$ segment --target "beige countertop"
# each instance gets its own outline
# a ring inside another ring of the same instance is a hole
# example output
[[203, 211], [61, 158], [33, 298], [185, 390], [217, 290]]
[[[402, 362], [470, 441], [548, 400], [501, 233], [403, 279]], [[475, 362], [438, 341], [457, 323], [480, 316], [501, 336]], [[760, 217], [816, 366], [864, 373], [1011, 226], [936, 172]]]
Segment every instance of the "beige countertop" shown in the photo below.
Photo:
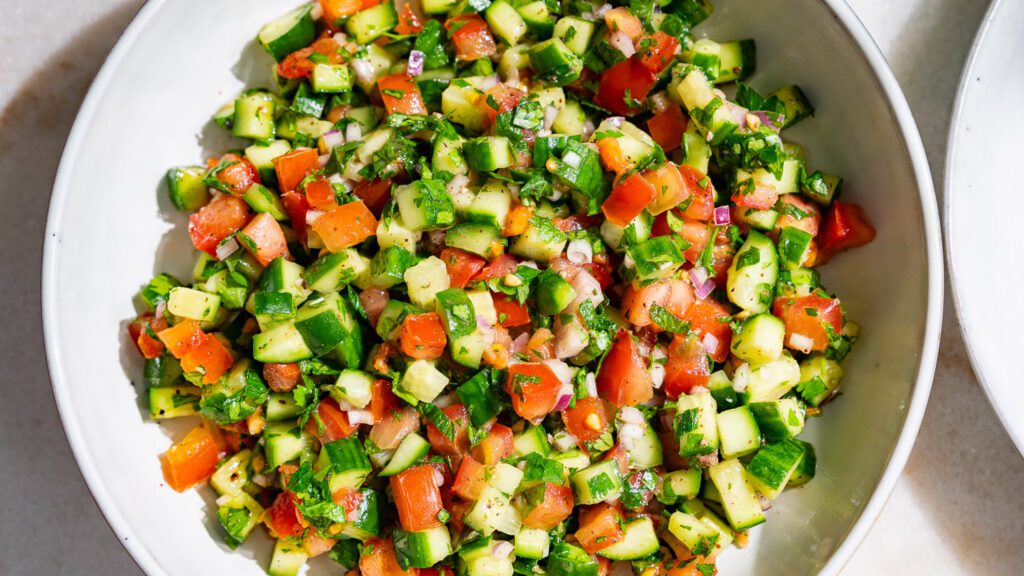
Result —
[[[0, 26], [0, 178], [6, 209], [0, 211], [0, 310], [5, 321], [0, 328], [0, 384], [5, 398], [0, 407], [0, 575], [123, 574], [139, 573], [102, 518], [82, 480], [66, 442], [53, 402], [42, 346], [39, 287], [42, 237], [51, 185], [63, 145], [87, 87], [113, 43], [141, 3], [137, 0], [50, 1], [4, 0], [5, 16]], [[904, 474], [879, 519], [845, 570], [843, 575], [1024, 574], [1024, 495], [1024, 462], [1001, 427], [971, 369], [948, 297], [939, 363], [933, 391], [921, 432]], [[947, 127], [960, 69], [989, 0], [849, 0], [887, 57], [906, 94], [922, 134], [940, 196]]]

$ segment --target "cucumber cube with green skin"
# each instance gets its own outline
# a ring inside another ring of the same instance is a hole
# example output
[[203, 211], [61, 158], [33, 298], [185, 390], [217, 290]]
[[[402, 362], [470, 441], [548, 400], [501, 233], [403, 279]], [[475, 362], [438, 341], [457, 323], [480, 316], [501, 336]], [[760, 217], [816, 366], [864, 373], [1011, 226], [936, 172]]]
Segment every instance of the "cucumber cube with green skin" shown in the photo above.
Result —
[[399, 383], [399, 387], [405, 392], [417, 400], [428, 403], [432, 403], [448, 384], [449, 379], [434, 366], [429, 360], [416, 360], [408, 365]]
[[841, 189], [842, 183], [842, 178], [819, 171], [816, 171], [805, 178], [801, 184], [801, 191], [808, 197], [820, 205], [824, 206], [828, 206]]
[[633, 448], [628, 450], [629, 460], [631, 469], [644, 470], [656, 467], [663, 464], [663, 450], [661, 442], [653, 427], [648, 424], [644, 428], [643, 433], [639, 438], [635, 439]]
[[806, 403], [816, 408], [833, 395], [845, 373], [839, 363], [828, 358], [822, 353], [816, 352], [804, 359], [800, 364], [797, 391]]
[[350, 538], [363, 542], [380, 535], [380, 497], [378, 492], [368, 487], [364, 487], [359, 490], [361, 498], [357, 509], [348, 515], [350, 520], [342, 529], [341, 534]]
[[253, 210], [258, 213], [269, 213], [276, 221], [287, 221], [289, 218], [278, 195], [263, 185], [258, 183], [253, 183], [242, 197]]
[[259, 316], [267, 316], [272, 320], [282, 320], [290, 318], [294, 316], [296, 312], [295, 304], [291, 294], [284, 292], [255, 292], [253, 300], [253, 314]]
[[374, 379], [370, 374], [356, 369], [345, 369], [340, 372], [335, 383], [329, 390], [330, 396], [340, 403], [344, 402], [356, 409], [363, 409], [370, 404], [372, 393], [372, 386]]
[[500, 412], [502, 408], [501, 396], [498, 390], [499, 386], [491, 380], [491, 372], [483, 369], [457, 388], [456, 393], [467, 409], [470, 421], [473, 425], [478, 427], [484, 424]]
[[268, 576], [297, 576], [307, 561], [308, 557], [301, 545], [291, 543], [283, 539], [278, 539], [275, 543], [270, 565], [267, 570]]
[[527, 26], [525, 21], [519, 13], [505, 0], [496, 0], [485, 10], [485, 19], [495, 34], [509, 46], [514, 46], [524, 37], [527, 31]]
[[144, 378], [148, 386], [153, 387], [170, 386], [178, 382], [183, 373], [179, 360], [173, 357], [168, 351], [152, 359], [146, 359], [143, 372]]
[[430, 451], [431, 446], [428, 441], [414, 431], [403, 438], [387, 465], [380, 471], [379, 476], [386, 477], [400, 473], [413, 466]]
[[445, 242], [447, 246], [461, 249], [474, 254], [486, 257], [491, 253], [492, 245], [501, 238], [501, 230], [494, 225], [475, 222], [466, 222], [454, 226], [448, 230], [445, 236]]
[[463, 143], [463, 153], [469, 168], [478, 171], [493, 171], [511, 166], [515, 163], [511, 147], [507, 138], [502, 136], [484, 136], [479, 138], [469, 140]]
[[573, 491], [576, 504], [585, 505], [594, 504], [618, 498], [622, 491], [622, 478], [615, 459], [600, 461], [570, 475], [569, 481]]
[[205, 322], [212, 322], [216, 320], [220, 307], [220, 296], [185, 287], [178, 286], [170, 290], [167, 305], [168, 311], [175, 316]]
[[424, 0], [422, 6], [425, 14], [430, 15], [438, 15], [447, 13], [456, 6], [458, 0]]
[[312, 4], [305, 4], [285, 15], [267, 24], [259, 31], [257, 38], [259, 42], [276, 61], [280, 61], [290, 54], [311, 44], [316, 36], [316, 27], [311, 15]]
[[719, 411], [723, 411], [740, 406], [739, 396], [733, 387], [732, 383], [724, 371], [718, 370], [711, 375], [706, 386], [715, 400]]
[[325, 293], [341, 290], [366, 271], [366, 263], [358, 252], [350, 248], [337, 252], [323, 254], [303, 272], [302, 277], [307, 287], [314, 291]]
[[588, 554], [581, 548], [563, 541], [554, 546], [549, 556], [545, 573], [549, 576], [597, 576], [599, 568], [597, 560]]
[[671, 85], [677, 97], [687, 109], [691, 117], [698, 125], [705, 137], [706, 141], [713, 145], [717, 145], [738, 129], [738, 125], [724, 99], [716, 95], [711, 84], [702, 69], [692, 65], [682, 68], [682, 74], [679, 81]]
[[494, 324], [498, 324], [498, 318], [492, 294], [486, 290], [469, 290], [466, 293], [473, 305], [476, 315], [482, 317], [489, 323]]
[[434, 308], [437, 293], [450, 288], [450, 279], [444, 262], [435, 256], [431, 256], [406, 270], [404, 277], [411, 303], [425, 310], [429, 310]]
[[324, 445], [317, 461], [317, 470], [329, 469], [329, 482], [332, 493], [343, 488], [358, 490], [372, 470], [372, 466], [360, 441], [354, 435]]
[[801, 372], [799, 364], [788, 352], [784, 352], [779, 359], [762, 364], [751, 366], [747, 385], [748, 403], [775, 400], [781, 398], [797, 385], [801, 379]]
[[755, 364], [762, 364], [776, 360], [781, 356], [784, 348], [783, 344], [786, 330], [785, 325], [779, 318], [767, 313], [762, 313], [747, 318], [741, 326], [739, 331], [734, 334], [730, 347], [733, 354], [745, 361]]
[[248, 449], [243, 449], [221, 463], [210, 479], [210, 484], [219, 495], [234, 495], [243, 492], [243, 489], [250, 483], [250, 471], [252, 455], [252, 451]]
[[548, 441], [545, 429], [541, 426], [536, 426], [530, 425], [521, 433], [514, 435], [513, 441], [514, 455], [521, 457], [535, 453], [546, 457], [551, 451], [551, 447]]
[[452, 81], [442, 94], [441, 103], [441, 108], [444, 115], [451, 122], [462, 125], [467, 132], [476, 134], [482, 132], [486, 116], [485, 112], [477, 105], [477, 101], [484, 94], [464, 79], [457, 79]]
[[314, 93], [312, 89], [308, 83], [302, 82], [298, 87], [293, 97], [290, 109], [299, 114], [322, 118], [326, 109], [328, 96]]
[[338, 346], [349, 334], [347, 318], [347, 305], [337, 292], [324, 295], [314, 296], [301, 307], [295, 317], [295, 327], [313, 354], [317, 356], [325, 354]]
[[816, 468], [816, 455], [813, 447], [810, 443], [799, 440], [793, 440], [804, 449], [804, 457], [791, 476], [788, 485], [791, 486], [796, 486], [804, 484], [810, 480], [815, 476]]
[[276, 100], [273, 95], [263, 92], [254, 92], [237, 99], [235, 103], [232, 133], [237, 137], [266, 142], [272, 140], [275, 134], [275, 125], [274, 121], [276, 108]]
[[720, 69], [719, 73], [715, 80], [715, 84], [737, 81], [741, 81], [749, 77], [756, 69], [756, 42], [750, 38], [721, 44], [719, 49]]
[[751, 485], [760, 493], [771, 500], [777, 498], [783, 491], [805, 455], [804, 447], [799, 443], [787, 440], [765, 446], [753, 457], [747, 466], [747, 474]]
[[716, 81], [720, 75], [722, 68], [722, 45], [710, 39], [698, 39], [691, 48], [685, 51], [683, 55], [684, 60], [701, 69], [709, 80]]
[[548, 556], [550, 548], [550, 536], [547, 531], [541, 529], [524, 527], [515, 537], [515, 546], [514, 550], [517, 557], [528, 558], [536, 560], [542, 559]]
[[706, 174], [708, 171], [710, 159], [712, 155], [711, 147], [707, 143], [706, 137], [700, 134], [699, 130], [696, 123], [689, 123], [682, 137], [682, 150], [684, 159], [683, 163], [697, 169], [702, 173]]
[[225, 532], [225, 541], [232, 549], [236, 548], [245, 541], [251, 532], [261, 523], [264, 510], [252, 497], [242, 491], [234, 495], [226, 502], [219, 506], [217, 513], [218, 520]]
[[380, 250], [372, 259], [370, 269], [370, 282], [375, 288], [388, 289], [404, 282], [404, 272], [416, 263], [416, 256], [402, 247], [394, 246]]
[[755, 231], [750, 231], [746, 240], [737, 253], [727, 272], [727, 295], [732, 303], [753, 314], [767, 311], [772, 302], [775, 283], [778, 277], [778, 259], [774, 244], [767, 236]]
[[297, 305], [301, 303], [309, 296], [310, 292], [301, 281], [305, 270], [300, 264], [281, 258], [277, 258], [267, 265], [259, 276], [258, 289], [265, 292], [278, 292], [282, 291], [291, 293], [295, 299]]
[[579, 56], [583, 56], [589, 46], [595, 30], [595, 25], [590, 21], [574, 16], [566, 16], [561, 18], [555, 23], [553, 31], [553, 36], [561, 41], [574, 53]]
[[266, 421], [272, 422], [292, 419], [300, 415], [304, 408], [296, 402], [293, 394], [289, 392], [285, 393], [279, 393], [273, 392], [268, 395], [266, 407]]
[[[262, 182], [271, 186], [277, 186], [276, 171], [272, 160], [292, 150], [289, 140], [279, 139], [268, 142], [257, 142], [247, 147], [244, 152], [245, 157], [257, 168]], [[258, 205], [253, 203], [248, 196], [244, 196], [245, 200], [258, 212], [271, 212], [278, 221], [287, 219], [279, 200], [273, 205], [280, 208], [280, 212], [260, 208], [264, 203]]]
[[622, 561], [627, 560], [636, 560], [650, 556], [659, 550], [660, 544], [651, 518], [644, 516], [631, 521], [623, 526], [624, 535], [622, 540], [597, 552], [599, 555], [612, 560]]
[[396, 530], [393, 537], [396, 556], [399, 566], [403, 571], [412, 568], [430, 568], [447, 557], [452, 553], [451, 540], [447, 527], [441, 526], [417, 532], [401, 530]]
[[804, 230], [794, 227], [786, 227], [781, 230], [778, 239], [778, 250], [780, 262], [783, 268], [791, 270], [800, 267], [806, 253], [810, 246], [812, 236]]
[[462, 149], [464, 139], [447, 138], [437, 137], [433, 151], [431, 168], [435, 171], [445, 171], [455, 174], [464, 174], [468, 172], [468, 166], [464, 157]]
[[568, 240], [567, 235], [549, 220], [535, 215], [530, 221], [525, 231], [515, 239], [510, 249], [511, 254], [539, 262], [545, 263], [561, 254]]
[[436, 294], [436, 309], [448, 338], [454, 340], [472, 333], [477, 327], [476, 312], [472, 302], [464, 290], [456, 288], [450, 288]]
[[316, 93], [338, 93], [345, 92], [352, 89], [353, 84], [352, 75], [348, 66], [322, 63], [319, 63], [314, 66], [311, 78], [311, 82], [313, 89]]
[[540, 80], [548, 84], [556, 86], [564, 86], [570, 84], [579, 78], [583, 65], [582, 60], [561, 40], [557, 38], [552, 38], [535, 44], [530, 51], [530, 57], [531, 65]]
[[764, 513], [744, 467], [739, 460], [731, 459], [716, 464], [709, 469], [709, 477], [722, 496], [722, 505], [730, 525], [737, 530], [744, 530], [765, 522]]
[[410, 230], [419, 231], [437, 230], [450, 227], [455, 221], [455, 210], [450, 196], [446, 191], [444, 183], [438, 180], [431, 180], [426, 179], [416, 181], [410, 184], [397, 187], [395, 191], [395, 199], [400, 212], [402, 221]]
[[768, 442], [779, 442], [794, 438], [803, 431], [806, 414], [806, 409], [803, 403], [795, 398], [784, 398], [772, 401], [752, 403], [748, 405], [763, 435]]
[[679, 444], [680, 455], [684, 457], [698, 456], [715, 452], [719, 445], [716, 419], [717, 409], [714, 398], [709, 394], [695, 394], [680, 397], [677, 402], [677, 411], [674, 421], [674, 432]]
[[535, 296], [538, 313], [549, 316], [557, 314], [566, 308], [576, 297], [576, 293], [571, 284], [551, 269], [545, 269], [538, 277], [535, 292]]
[[400, 326], [405, 317], [410, 314], [418, 314], [424, 311], [411, 304], [395, 299], [390, 299], [385, 305], [378, 319], [376, 330], [379, 337], [383, 340], [388, 340], [393, 330]]
[[643, 242], [649, 239], [653, 223], [653, 216], [646, 209], [638, 215], [624, 228], [608, 220], [603, 221], [600, 230], [601, 238], [614, 250], [620, 253], [625, 252], [629, 247]]
[[503, 227], [511, 208], [512, 194], [500, 181], [491, 178], [483, 186], [470, 203], [466, 211], [467, 220], [493, 226], [499, 228]]
[[203, 182], [206, 171], [202, 166], [183, 166], [169, 169], [166, 176], [169, 195], [172, 203], [178, 210], [191, 212], [197, 210], [206, 204], [209, 198], [208, 187]]
[[751, 454], [759, 449], [761, 437], [759, 428], [750, 410], [746, 405], [735, 408], [718, 413], [716, 420], [718, 430], [720, 450], [723, 458], [738, 458]]
[[354, 37], [355, 41], [360, 44], [368, 44], [394, 28], [397, 24], [397, 14], [392, 2], [384, 2], [375, 6], [356, 13], [347, 20], [346, 27], [350, 35]]
[[774, 229], [779, 219], [780, 215], [775, 209], [759, 210], [751, 208], [738, 208], [735, 212], [737, 220], [751, 228], [762, 231], [768, 232]]
[[785, 129], [801, 121], [806, 118], [814, 115], [814, 108], [810, 101], [802, 90], [797, 85], [790, 85], [779, 90], [769, 96], [768, 100], [776, 100], [782, 103], [784, 110], [784, 122], [782, 128]]
[[679, 502], [694, 498], [700, 493], [702, 474], [701, 470], [695, 467], [690, 469], [673, 471], [664, 475], [660, 490], [657, 497], [664, 505], [673, 505]]
[[415, 252], [418, 243], [423, 234], [421, 230], [413, 230], [406, 226], [402, 219], [399, 211], [395, 210], [380, 220], [376, 231], [376, 235], [379, 248], [383, 249], [394, 246], [400, 247], [410, 252]]
[[311, 448], [313, 440], [311, 436], [294, 421], [281, 421], [267, 424], [263, 434], [264, 446], [264, 451], [268, 467], [272, 470], [276, 469], [282, 464], [292, 461]]
[[685, 261], [684, 251], [689, 247], [689, 243], [681, 236], [675, 235], [668, 235], [651, 238], [628, 248], [626, 252], [627, 256], [624, 260], [623, 271], [624, 276], [636, 284], [644, 284], [670, 277]]
[[[525, 22], [529, 31], [539, 37], [543, 38], [550, 37], [553, 33], [556, 22], [554, 16], [550, 14], [546, 3], [542, 0], [537, 0], [516, 6], [516, 9]], [[526, 67], [520, 65], [520, 69]], [[508, 75], [503, 73], [503, 77]]]
[[580, 135], [583, 133], [587, 117], [581, 105], [576, 101], [570, 100], [561, 108], [556, 116], [552, 125], [552, 130], [562, 133], [572, 135]]
[[283, 322], [253, 336], [253, 356], [257, 361], [265, 363], [291, 363], [306, 359], [312, 358], [314, 354], [306, 343], [302, 335], [296, 328], [294, 322]]
[[172, 289], [182, 284], [179, 281], [171, 276], [166, 274], [159, 274], [151, 279], [141, 291], [140, 296], [150, 310], [155, 310], [160, 302], [166, 302]]
[[148, 388], [148, 397], [150, 419], [159, 420], [197, 415], [201, 392], [201, 388], [184, 384], [182, 385], [160, 386]]

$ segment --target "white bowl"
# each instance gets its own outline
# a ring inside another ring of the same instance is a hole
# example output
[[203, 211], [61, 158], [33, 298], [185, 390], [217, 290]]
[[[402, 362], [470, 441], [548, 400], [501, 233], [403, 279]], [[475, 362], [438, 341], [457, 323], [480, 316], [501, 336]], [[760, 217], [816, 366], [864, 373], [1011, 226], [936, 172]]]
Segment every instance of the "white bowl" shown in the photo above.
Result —
[[[251, 41], [261, 24], [287, 10], [291, 2], [264, 0], [152, 0], [145, 5], [112, 52], [86, 98], [67, 145], [54, 188], [46, 237], [43, 288], [46, 345], [55, 394], [69, 439], [88, 484], [116, 534], [147, 574], [260, 574], [268, 554], [249, 545], [233, 554], [221, 542], [207, 491], [178, 494], [164, 486], [157, 457], [182, 430], [146, 421], [141, 384], [141, 363], [124, 333], [137, 291], [158, 269], [187, 276], [192, 255], [181, 214], [174, 213], [159, 190], [168, 165], [197, 162], [228, 144], [208, 122], [218, 107], [268, 68], [269, 61]], [[754, 530], [750, 549], [726, 552], [721, 560], [721, 574], [834, 574], [840, 569], [874, 521], [905, 464], [925, 408], [936, 357], [942, 301], [942, 260], [938, 217], [926, 159], [911, 114], [897, 84], [866, 31], [843, 0], [717, 0], [717, 12], [698, 32], [720, 38], [755, 37], [760, 65], [752, 84], [767, 91], [795, 81], [803, 87], [817, 106], [817, 117], [795, 128], [788, 137], [807, 146], [810, 164], [846, 177], [845, 198], [864, 205], [879, 231], [872, 245], [838, 257], [823, 272], [828, 286], [840, 295], [853, 318], [863, 326], [863, 338], [847, 362], [843, 394], [806, 431], [819, 454], [818, 476], [806, 487], [786, 493], [769, 513], [766, 526]]]

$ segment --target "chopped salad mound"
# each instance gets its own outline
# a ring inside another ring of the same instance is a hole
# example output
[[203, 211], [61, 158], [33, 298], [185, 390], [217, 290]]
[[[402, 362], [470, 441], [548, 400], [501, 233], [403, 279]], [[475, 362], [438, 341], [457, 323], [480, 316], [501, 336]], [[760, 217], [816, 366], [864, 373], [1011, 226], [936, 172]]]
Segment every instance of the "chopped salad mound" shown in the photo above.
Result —
[[815, 112], [797, 85], [762, 94], [749, 83], [757, 60], [755, 40], [713, 41], [694, 28], [713, 12], [708, 0], [631, 1], [622, 6], [579, 0], [323, 0], [298, 7], [257, 31], [279, 85], [247, 90], [217, 112], [215, 119], [240, 145], [203, 165], [171, 168], [166, 177], [173, 206], [188, 214], [188, 233], [198, 256], [191, 278], [157, 275], [140, 292], [145, 308], [129, 329], [143, 357], [152, 419], [190, 418], [198, 424], [160, 457], [166, 484], [179, 492], [207, 484], [217, 493], [216, 513], [226, 545], [238, 548], [261, 524], [276, 542], [267, 572], [275, 576], [295, 576], [311, 556], [327, 555], [340, 573], [486, 576], [713, 575], [717, 557], [733, 544], [742, 547], [776, 497], [813, 479], [817, 457], [800, 432], [838, 392], [845, 359], [859, 332], [836, 297], [823, 287], [816, 270], [839, 252], [871, 242], [875, 233], [859, 206], [840, 200], [841, 178], [813, 168], [812, 155], [783, 135]]

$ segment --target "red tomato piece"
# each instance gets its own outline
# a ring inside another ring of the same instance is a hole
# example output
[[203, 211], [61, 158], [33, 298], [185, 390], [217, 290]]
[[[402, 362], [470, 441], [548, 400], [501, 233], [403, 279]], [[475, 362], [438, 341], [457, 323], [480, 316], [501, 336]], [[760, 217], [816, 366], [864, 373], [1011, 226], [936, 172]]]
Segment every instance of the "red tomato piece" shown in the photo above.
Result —
[[307, 239], [307, 229], [306, 216], [310, 208], [305, 196], [293, 190], [289, 192], [284, 193], [281, 198], [285, 211], [288, 215], [293, 229], [302, 243], [305, 243]]
[[775, 232], [779, 232], [783, 229], [789, 227], [799, 228], [813, 237], [818, 235], [821, 216], [819, 208], [814, 204], [803, 199], [798, 194], [784, 194], [779, 199], [777, 206], [780, 212], [780, 216], [775, 227]]
[[772, 208], [778, 200], [778, 195], [774, 188], [767, 186], [758, 185], [755, 183], [751, 185], [741, 185], [731, 194], [731, 200], [736, 206], [750, 208], [757, 210], [767, 210]]
[[597, 375], [597, 387], [599, 395], [619, 407], [635, 405], [650, 400], [653, 396], [653, 387], [650, 373], [645, 360], [640, 354], [638, 346], [631, 333], [626, 330], [620, 330], [611, 348], [605, 357]]
[[862, 246], [872, 241], [876, 235], [875, 229], [869, 222], [863, 209], [859, 205], [845, 203], [835, 200], [831, 205], [827, 213], [823, 224], [819, 241], [819, 248], [826, 253], [837, 253], [850, 248]]
[[201, 343], [181, 358], [181, 367], [186, 372], [199, 372], [201, 367], [203, 375], [202, 384], [215, 384], [227, 371], [232, 365], [234, 360], [230, 352], [219, 339], [211, 335], [204, 335]]
[[324, 397], [317, 406], [316, 412], [319, 417], [319, 424], [316, 418], [310, 418], [305, 429], [311, 434], [318, 437], [323, 445], [350, 436], [358, 430], [359, 425], [350, 423], [347, 415], [336, 401], [329, 397]]
[[332, 185], [324, 178], [318, 178], [318, 179], [310, 181], [304, 186], [304, 190], [308, 204], [314, 209], [322, 211], [328, 211], [338, 205], [336, 196]]
[[685, 185], [684, 180], [679, 170], [670, 162], [655, 169], [644, 172], [642, 176], [653, 188], [655, 192], [655, 197], [649, 206], [649, 211], [653, 214], [657, 215], [670, 209], [687, 199], [689, 192]]
[[732, 318], [727, 307], [711, 298], [702, 300], [696, 299], [681, 318], [690, 323], [691, 329], [703, 341], [706, 335], [711, 335], [717, 343], [710, 355], [715, 362], [723, 362], [728, 358], [732, 335], [730, 322]]
[[625, 476], [629, 468], [629, 457], [628, 453], [620, 444], [616, 444], [613, 448], [604, 454], [603, 460], [615, 460], [621, 475]]
[[508, 112], [514, 109], [521, 99], [525, 96], [524, 92], [512, 86], [503, 83], [499, 83], [486, 91], [485, 96], [479, 100], [479, 107], [486, 115], [485, 127], [489, 127], [495, 120], [499, 114]]
[[402, 35], [411, 35], [422, 31], [424, 26], [417, 15], [413, 10], [411, 4], [406, 3], [399, 12], [398, 17], [398, 23], [395, 29], [396, 33]]
[[523, 526], [543, 530], [550, 530], [556, 527], [573, 512], [574, 500], [571, 487], [548, 482], [544, 486], [543, 497], [527, 514], [522, 521]]
[[450, 284], [452, 288], [464, 288], [470, 281], [475, 276], [483, 269], [486, 264], [486, 260], [479, 256], [457, 248], [449, 248], [442, 249], [440, 257], [445, 264], [450, 280]]
[[427, 423], [427, 437], [434, 451], [444, 456], [459, 457], [469, 451], [470, 447], [468, 432], [469, 428], [469, 420], [467, 408], [462, 404], [453, 404], [441, 410], [453, 423], [455, 430], [454, 440], [449, 439], [440, 432], [433, 423]]
[[579, 442], [591, 442], [598, 439], [608, 426], [608, 414], [604, 403], [599, 397], [586, 397], [584, 398], [577, 398], [573, 407], [568, 408], [562, 412], [562, 418], [569, 433], [573, 435]]
[[490, 56], [496, 52], [497, 47], [488, 25], [478, 14], [473, 13], [452, 17], [445, 22], [445, 27], [448, 31], [455, 48], [457, 59], [464, 61], [471, 61]]
[[519, 303], [503, 294], [493, 294], [493, 300], [499, 323], [505, 328], [509, 328], [527, 325], [531, 324], [531, 316], [529, 311], [525, 305]]
[[404, 318], [400, 331], [400, 342], [403, 353], [411, 358], [429, 360], [438, 358], [443, 354], [446, 342], [446, 337], [443, 325], [438, 314], [434, 312], [421, 314], [409, 315]]
[[710, 370], [707, 359], [707, 355], [701, 341], [694, 335], [687, 336], [681, 335], [676, 335], [669, 347], [667, 362], [665, 366], [664, 392], [671, 398], [676, 398], [682, 393], [688, 393], [694, 386], [705, 386], [710, 378]]
[[313, 223], [312, 228], [320, 237], [327, 251], [332, 252], [337, 252], [355, 245], [376, 234], [377, 220], [362, 201], [355, 201], [337, 207], [321, 216]]
[[200, 424], [194, 428], [180, 441], [174, 444], [161, 459], [164, 478], [168, 485], [173, 489], [180, 492], [206, 481], [213, 474], [220, 459], [220, 452], [217, 441], [208, 425]]
[[616, 31], [624, 33], [633, 43], [637, 43], [644, 35], [644, 29], [642, 24], [638, 17], [634, 15], [628, 8], [621, 6], [607, 11], [604, 17], [606, 25], [610, 31]]
[[654, 186], [639, 174], [634, 173], [616, 185], [602, 205], [602, 211], [608, 220], [622, 227], [626, 226], [648, 206], [655, 197], [656, 193]]
[[308, 557], [312, 558], [330, 551], [337, 542], [337, 540], [320, 537], [319, 535], [312, 531], [303, 538], [303, 549]]
[[147, 313], [138, 318], [128, 326], [130, 338], [136, 345], [143, 357], [147, 359], [155, 358], [162, 354], [165, 348], [164, 344], [157, 338], [150, 336], [150, 333], [156, 334], [168, 327], [166, 321], [162, 318], [158, 320], [154, 319], [151, 314]]
[[650, 312], [654, 305], [658, 305], [677, 316], [683, 316], [694, 300], [692, 286], [686, 281], [677, 279], [661, 280], [639, 288], [630, 286], [623, 297], [621, 309], [627, 321], [638, 327], [652, 326]]
[[436, 517], [443, 510], [440, 491], [434, 476], [434, 467], [427, 465], [419, 465], [408, 469], [392, 477], [390, 481], [400, 522], [402, 529], [409, 531], [421, 531], [440, 526], [442, 522]]
[[389, 115], [397, 113], [412, 115], [426, 115], [428, 112], [420, 91], [415, 81], [405, 73], [385, 76], [379, 79], [377, 83], [383, 101]]
[[581, 267], [597, 280], [602, 290], [607, 290], [614, 282], [613, 276], [607, 266], [596, 262], [591, 262], [587, 263], [584, 263]]
[[601, 503], [582, 508], [579, 518], [579, 526], [575, 535], [579, 544], [587, 553], [592, 554], [618, 543], [624, 539], [624, 533], [621, 527], [622, 513], [617, 507], [606, 503]]
[[224, 194], [216, 197], [198, 211], [190, 215], [188, 229], [190, 238], [194, 247], [198, 250], [206, 252], [212, 256], [216, 256], [216, 247], [223, 240], [244, 226], [249, 220], [249, 207], [241, 198]]
[[379, 379], [373, 382], [371, 392], [371, 397], [370, 410], [376, 424], [393, 413], [398, 408], [402, 406], [402, 401], [393, 393], [391, 381]]
[[455, 494], [464, 499], [470, 501], [474, 501], [478, 499], [482, 491], [487, 484], [487, 467], [477, 461], [471, 456], [466, 455], [461, 461], [460, 467], [455, 479], [453, 490]]
[[[826, 326], [831, 327], [832, 331], [837, 334], [842, 330], [843, 314], [839, 300], [814, 295], [793, 298], [781, 297], [776, 299], [771, 312], [785, 323], [787, 336], [786, 343], [788, 347], [805, 352], [826, 350], [829, 343], [828, 330]], [[800, 340], [809, 339], [811, 344], [808, 349]], [[793, 341], [795, 335], [797, 342]]]
[[272, 160], [277, 176], [280, 189], [285, 192], [295, 190], [309, 173], [320, 169], [318, 150], [310, 148], [298, 148]]
[[201, 329], [198, 321], [189, 319], [182, 321], [175, 325], [158, 332], [157, 336], [175, 358], [181, 358], [193, 350], [199, 347], [204, 341], [206, 336]]
[[251, 220], [242, 230], [240, 234], [249, 240], [241, 243], [264, 268], [277, 257], [291, 258], [283, 230], [278, 222], [268, 213], [261, 213]]
[[375, 217], [380, 218], [387, 203], [391, 196], [391, 191], [393, 183], [391, 179], [385, 179], [381, 180], [364, 180], [356, 184], [353, 190], [353, 194], [362, 200], [374, 215]]
[[265, 510], [263, 520], [274, 538], [295, 538], [301, 535], [305, 528], [304, 521], [297, 507], [297, 497], [293, 493], [285, 491], [278, 494], [273, 504]]
[[518, 262], [515, 257], [509, 254], [504, 254], [494, 259], [475, 276], [472, 278], [471, 283], [490, 280], [496, 278], [501, 278], [516, 271], [518, 267]]
[[228, 189], [229, 193], [236, 195], [244, 194], [253, 184], [260, 182], [258, 170], [246, 159], [235, 154], [227, 154], [221, 160], [223, 167], [218, 170], [215, 177]]
[[710, 221], [713, 217], [715, 191], [710, 179], [704, 173], [686, 164], [678, 166], [683, 179], [684, 185], [687, 190], [688, 196], [692, 198], [683, 214], [689, 218], [702, 221]]
[[652, 116], [647, 122], [648, 130], [651, 136], [667, 153], [681, 147], [683, 134], [687, 128], [688, 120], [678, 105], [670, 104], [666, 109]]
[[407, 435], [419, 429], [420, 421], [418, 412], [412, 406], [407, 406], [392, 411], [373, 426], [368, 437], [377, 446], [382, 449], [389, 450], [394, 450]]
[[674, 59], [676, 50], [680, 42], [674, 37], [658, 30], [652, 35], [642, 38], [637, 44], [637, 52], [643, 65], [654, 74], [658, 74], [668, 66]]
[[626, 60], [615, 65], [603, 73], [601, 77], [595, 103], [615, 114], [626, 116], [632, 116], [644, 110], [644, 103], [650, 91], [657, 82], [657, 76], [651, 73], [636, 57], [632, 56]]
[[510, 428], [501, 424], [492, 424], [492, 426], [487, 437], [482, 441], [473, 449], [472, 454], [475, 459], [488, 466], [496, 464], [503, 459], [511, 455], [514, 449], [513, 438], [513, 434]]
[[353, 15], [363, 9], [363, 4], [362, 0], [318, 0], [323, 12], [323, 20], [333, 26], [338, 24], [338, 20], [344, 17]]
[[419, 569], [413, 568], [404, 571], [398, 563], [392, 538], [383, 539], [373, 538], [362, 545], [364, 552], [360, 554], [359, 571], [360, 576], [416, 576]]
[[545, 364], [537, 362], [515, 364], [509, 367], [506, 388], [511, 397], [514, 411], [523, 418], [529, 420], [540, 418], [552, 411], [558, 399], [561, 383], [551, 369]]
[[576, 214], [563, 218], [556, 218], [553, 222], [561, 231], [567, 233], [591, 228], [598, 227], [602, 224], [601, 216], [596, 214], [592, 215], [580, 214]]
[[628, 168], [630, 164], [626, 159], [616, 138], [606, 137], [596, 141], [599, 151], [602, 164], [606, 169], [617, 174], [622, 172]]

